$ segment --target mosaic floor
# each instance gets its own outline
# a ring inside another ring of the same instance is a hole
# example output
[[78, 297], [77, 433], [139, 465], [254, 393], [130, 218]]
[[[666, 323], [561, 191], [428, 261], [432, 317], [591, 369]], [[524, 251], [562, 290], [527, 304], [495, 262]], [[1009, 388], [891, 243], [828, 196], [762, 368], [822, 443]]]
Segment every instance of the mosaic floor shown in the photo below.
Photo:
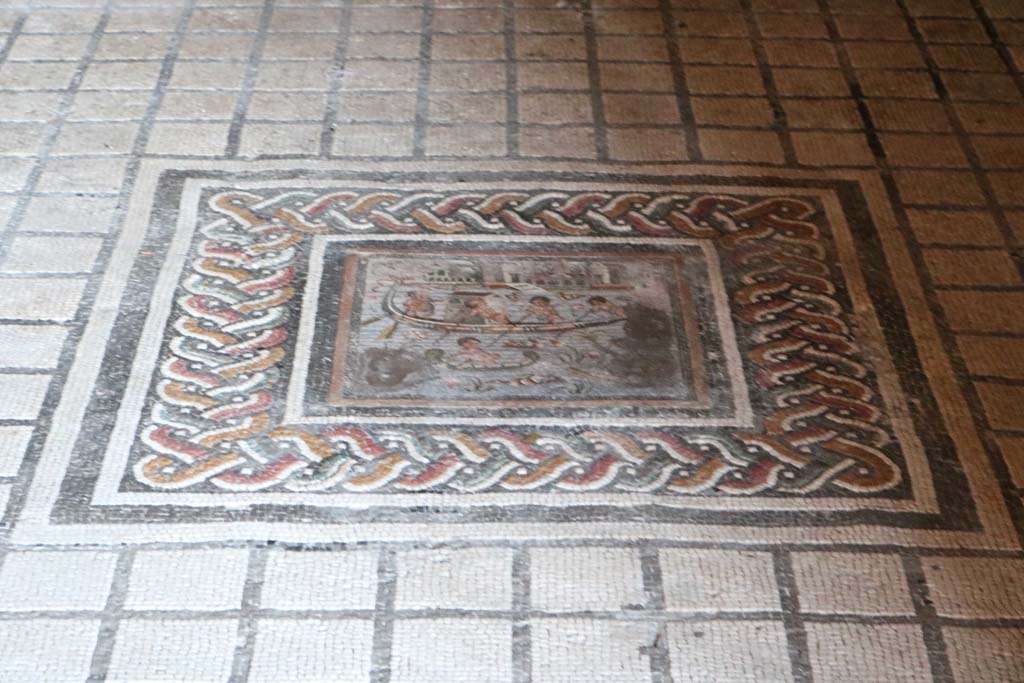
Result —
[[0, 317], [0, 681], [233, 681], [377, 683], [927, 683], [1007, 683], [1024, 680], [1024, 3], [1006, 0], [38, 0], [0, 9]]

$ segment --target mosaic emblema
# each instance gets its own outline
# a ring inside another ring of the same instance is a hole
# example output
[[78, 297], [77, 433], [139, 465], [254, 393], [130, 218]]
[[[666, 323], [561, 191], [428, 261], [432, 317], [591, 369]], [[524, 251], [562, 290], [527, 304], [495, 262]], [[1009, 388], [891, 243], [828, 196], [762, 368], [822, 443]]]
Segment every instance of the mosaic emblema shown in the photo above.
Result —
[[[955, 465], [937, 483], [931, 468], [956, 461], [942, 431], [919, 426], [936, 420], [916, 354], [892, 341], [909, 339], [890, 274], [860, 269], [860, 259], [880, 247], [855, 184], [781, 182], [768, 188], [728, 180], [710, 184], [672, 176], [623, 179], [507, 177], [337, 177], [208, 177], [163, 173], [156, 194], [170, 203], [154, 214], [129, 277], [148, 284], [124, 298], [64, 488], [90, 483], [92, 499], [84, 509], [73, 496], [60, 496], [50, 515], [56, 523], [116, 522], [125, 510], [151, 510], [163, 519], [272, 522], [296, 515], [353, 523], [385, 510], [389, 522], [436, 521], [536, 523], [552, 520], [615, 523], [626, 506], [648, 523], [776, 524], [782, 519], [852, 523], [968, 530], [978, 519], [942, 516], [944, 504], [964, 502], [966, 475]], [[875, 306], [885, 300], [887, 321], [884, 333]]]

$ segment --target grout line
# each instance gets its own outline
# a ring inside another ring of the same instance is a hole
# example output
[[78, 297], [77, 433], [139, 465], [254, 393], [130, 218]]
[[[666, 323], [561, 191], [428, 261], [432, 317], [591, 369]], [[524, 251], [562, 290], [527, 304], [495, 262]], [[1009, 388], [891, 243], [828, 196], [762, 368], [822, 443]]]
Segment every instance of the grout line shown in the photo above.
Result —
[[242, 130], [246, 119], [248, 108], [257, 78], [264, 48], [267, 40], [269, 23], [274, 10], [275, 0], [264, 0], [263, 8], [251, 50], [247, 60], [247, 65], [236, 103], [231, 124], [228, 131], [224, 157], [230, 159], [237, 158], [241, 140]]
[[[657, 547], [647, 545], [640, 547], [639, 554], [644, 590], [647, 597], [646, 611], [652, 611], [662, 614], [666, 612], [666, 603], [662, 571], [659, 554]], [[649, 660], [652, 683], [673, 683], [670, 652], [668, 645], [668, 631], [666, 622], [662, 621], [656, 626], [653, 644], [644, 648]]]
[[372, 656], [371, 683], [389, 683], [392, 675], [391, 666], [392, 641], [394, 628], [394, 616], [397, 579], [395, 553], [392, 549], [382, 548], [379, 554], [377, 576], [377, 594], [374, 618]]
[[425, 156], [427, 131], [429, 117], [432, 44], [433, 0], [423, 0], [422, 5], [421, 30], [418, 66], [415, 115], [413, 125], [413, 146], [412, 157], [421, 158]]
[[258, 627], [257, 611], [259, 608], [268, 553], [266, 547], [257, 546], [250, 549], [246, 580], [242, 596], [241, 613], [238, 624], [237, 642], [232, 665], [231, 681], [244, 681], [248, 679], [251, 667]]
[[338, 107], [341, 96], [341, 86], [345, 74], [347, 54], [351, 36], [352, 4], [353, 0], [342, 0], [338, 29], [338, 37], [336, 43], [323, 118], [321, 123], [320, 152], [320, 157], [328, 157], [333, 149]]
[[688, 158], [694, 161], [702, 161], [703, 157], [699, 144], [697, 133], [697, 123], [691, 104], [684, 63], [679, 45], [684, 39], [679, 36], [671, 0], [658, 0], [661, 14], [669, 59], [675, 98], [682, 123]]
[[531, 598], [531, 558], [529, 546], [515, 549], [512, 565], [512, 608], [513, 612], [512, 637], [512, 683], [532, 683], [532, 632], [529, 617]]
[[797, 585], [792, 565], [791, 553], [784, 550], [776, 550], [772, 552], [775, 577], [779, 592], [783, 623], [787, 639], [792, 675], [794, 683], [813, 683], [813, 672], [809, 657], [809, 648], [807, 634], [801, 613]]
[[777, 88], [772, 68], [763, 45], [763, 38], [750, 0], [740, 0], [744, 17], [757, 64], [764, 86], [767, 100], [770, 106], [773, 117], [773, 124], [772, 129], [777, 133], [787, 165], [797, 165], [798, 162], [789, 127], [785, 110]]
[[929, 589], [923, 572], [921, 558], [915, 555], [903, 554], [902, 559], [903, 567], [917, 619], [920, 624], [933, 679], [937, 683], [953, 683], [953, 677], [941, 626], [937, 622], [937, 613], [929, 595]]
[[95, 647], [92, 653], [88, 683], [97, 683], [106, 680], [115, 643], [120, 620], [126, 599], [136, 550], [130, 547], [121, 551], [118, 557], [112, 584], [105, 608], [102, 614]]
[[514, 4], [515, 0], [502, 0], [502, 5], [504, 25], [505, 57], [505, 90], [503, 94], [506, 101], [506, 156], [516, 158], [520, 156], [519, 141], [519, 105], [518, 74], [516, 42]]
[[609, 156], [606, 113], [605, 113], [597, 47], [597, 40], [594, 23], [594, 13], [592, 0], [580, 0], [580, 8], [583, 27], [583, 35], [586, 54], [590, 98], [597, 160], [607, 160]]

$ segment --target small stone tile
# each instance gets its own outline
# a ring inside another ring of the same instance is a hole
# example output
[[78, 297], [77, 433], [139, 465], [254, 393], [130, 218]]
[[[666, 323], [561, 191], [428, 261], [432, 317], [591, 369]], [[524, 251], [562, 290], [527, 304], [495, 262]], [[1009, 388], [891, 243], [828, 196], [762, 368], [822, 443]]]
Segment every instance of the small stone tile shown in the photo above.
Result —
[[1016, 104], [981, 102], [958, 102], [954, 106], [960, 117], [964, 127], [969, 133], [991, 133], [1024, 134], [1024, 106]]
[[1017, 618], [1024, 610], [1024, 559], [987, 558], [922, 557], [922, 565], [929, 588], [929, 594], [939, 615], [966, 618]]
[[[402, 61], [366, 59], [349, 62], [344, 71], [341, 83], [342, 90], [368, 90], [415, 91], [418, 85], [419, 73], [419, 64], [414, 61]], [[437, 89], [462, 89], [451, 87], [451, 79], [461, 77], [475, 81], [475, 71], [480, 67], [487, 67], [500, 75], [501, 83], [487, 82], [480, 83], [480, 89], [496, 89], [504, 86], [504, 66], [488, 64], [443, 63], [433, 65], [431, 71], [431, 87]]]
[[995, 429], [1012, 430], [1019, 431], [1024, 429], [1024, 413], [1020, 410], [1024, 400], [1024, 386], [1010, 386], [987, 382], [983, 383], [979, 382], [975, 384], [990, 426]]
[[554, 612], [569, 612], [593, 610], [607, 610], [614, 611], [643, 609], [647, 601], [644, 591], [639, 555], [635, 549], [578, 547], [580, 548], [536, 548], [531, 551], [531, 600], [533, 609]]
[[155, 33], [106, 33], [101, 39], [93, 58], [100, 61], [113, 60], [140, 59], [160, 59], [167, 53], [170, 35]]
[[18, 278], [5, 280], [8, 288], [4, 296], [0, 298], [0, 318], [35, 320], [67, 321], [74, 317], [84, 286], [84, 280], [70, 279]]
[[519, 120], [524, 123], [566, 124], [577, 123], [588, 123], [592, 121], [592, 103], [590, 98], [585, 94], [547, 93], [525, 93], [519, 97]]
[[254, 157], [262, 155], [306, 155], [319, 153], [321, 134], [321, 125], [263, 124], [249, 123], [243, 127], [239, 154], [246, 157]]
[[37, 196], [30, 200], [20, 226], [22, 230], [45, 232], [51, 231], [72, 232], [107, 232], [118, 209], [116, 197], [64, 196]]
[[[504, 90], [506, 86], [506, 69], [505, 64], [460, 62], [436, 62], [431, 65], [430, 74], [430, 88], [435, 91], [495, 91]], [[403, 88], [412, 90], [416, 88], [418, 74], [416, 68], [410, 68], [407, 74], [403, 74]], [[397, 64], [393, 63], [382, 63], [382, 69], [397, 74]], [[411, 67], [415, 67], [416, 63], [409, 63]]]
[[[586, 59], [586, 47], [582, 35], [562, 35], [518, 34], [515, 38], [515, 53], [518, 60], [523, 61], [582, 61]], [[604, 59], [607, 59], [610, 48], [606, 48]]]
[[33, 431], [33, 427], [13, 426], [0, 426], [0, 476], [11, 477], [16, 476], [26, 452]]
[[898, 171], [894, 173], [903, 201], [908, 203], [933, 204], [984, 205], [984, 196], [970, 172], [928, 170], [926, 171]]
[[247, 58], [251, 51], [254, 40], [254, 36], [247, 34], [201, 33], [189, 33], [183, 37], [181, 47], [179, 51], [179, 59], [211, 58], [232, 59], [242, 60]]
[[262, 58], [264, 62], [297, 59], [322, 60], [327, 55], [333, 54], [338, 42], [338, 36], [331, 34], [285, 33], [269, 34], [263, 46]]
[[1024, 137], [1020, 136], [1011, 137], [1005, 136], [998, 136], [994, 137], [972, 137], [971, 144], [979, 158], [981, 165], [985, 168], [1018, 168], [1024, 165]]
[[271, 15], [269, 23], [269, 30], [273, 32], [335, 32], [340, 23], [341, 12], [338, 8], [330, 7], [304, 8], [279, 8]]
[[938, 97], [934, 84], [929, 73], [924, 70], [898, 70], [864, 69], [858, 71], [857, 78], [866, 97], [908, 97], [926, 99], [933, 99]]
[[714, 550], [663, 549], [659, 553], [663, 579], [666, 608], [671, 611], [704, 612], [735, 611], [768, 611], [781, 609], [774, 574], [774, 564], [770, 554], [761, 552]]
[[445, 156], [499, 156], [506, 153], [506, 129], [502, 126], [430, 126], [427, 132], [426, 150], [428, 155]]
[[681, 123], [679, 108], [675, 97], [671, 95], [621, 94], [606, 94], [603, 97], [605, 108], [605, 116], [609, 124], [676, 124]]
[[651, 35], [659, 36], [663, 34], [665, 30], [660, 11], [652, 10], [600, 10], [594, 14], [594, 27], [597, 33], [604, 34]]
[[[625, 60], [643, 62], [669, 62], [669, 57], [667, 47], [662, 40], [639, 40], [632, 36], [600, 36], [597, 40], [597, 56], [600, 61], [618, 61]], [[575, 45], [577, 40], [574, 36], [566, 42]]]
[[[268, 119], [286, 121], [318, 121], [323, 118], [326, 104], [324, 96], [316, 93], [305, 94], [301, 97], [296, 97], [293, 93], [281, 92], [254, 92], [250, 99], [247, 113], [248, 119]], [[223, 118], [231, 118], [231, 113], [227, 113]], [[234, 98], [230, 97], [232, 106], [234, 105]]]
[[522, 63], [518, 65], [518, 86], [520, 90], [543, 89], [578, 90], [589, 90], [589, 77], [586, 63], [566, 62], [537, 62], [535, 63]]
[[979, 628], [948, 626], [943, 629], [943, 636], [954, 679], [962, 683], [1002, 683], [1024, 680], [1024, 630], [1017, 628]]
[[396, 609], [421, 609], [444, 608], [483, 610], [499, 610], [512, 608], [512, 550], [497, 548], [472, 548], [463, 550], [434, 549], [402, 552], [397, 555], [397, 584]]
[[[31, 552], [9, 552], [0, 568], [0, 611], [81, 610], [100, 610], [104, 608], [113, 579], [117, 556], [111, 552], [79, 551], [29, 551]], [[1, 390], [5, 396], [10, 396], [10, 387]]]
[[686, 38], [679, 42], [678, 47], [682, 60], [686, 64], [731, 65], [754, 65], [758, 63], [751, 40], [740, 38]]
[[698, 134], [700, 146], [706, 158], [713, 160], [778, 163], [783, 163], [782, 149], [777, 135], [769, 131], [750, 131], [711, 129], [701, 129]]
[[801, 610], [805, 612], [827, 614], [913, 615], [914, 609], [900, 559], [893, 555], [828, 552], [794, 553], [792, 560], [798, 589]]
[[675, 16], [678, 34], [683, 36], [746, 37], [750, 34], [743, 14], [736, 12], [702, 11], [676, 11]]
[[0, 379], [0, 396], [6, 397], [0, 405], [0, 419], [23, 420], [33, 420], [37, 418], [42, 407], [51, 378], [49, 375], [28, 374], [1, 374]]
[[532, 9], [518, 9], [514, 11], [514, 25], [516, 31], [526, 33], [568, 33], [583, 32], [582, 15], [575, 10], [557, 9], [550, 7]]
[[868, 68], [909, 68], [924, 69], [926, 65], [916, 44], [912, 43], [888, 42], [882, 47], [875, 41], [868, 42], [846, 42], [844, 45], [851, 64], [857, 69]]
[[[184, 549], [180, 550], [141, 550], [135, 555], [124, 607], [131, 610], [199, 610], [208, 611], [236, 609], [240, 608], [248, 563], [248, 551], [244, 549]], [[183, 582], [167, 582], [167, 576], [188, 577]]]
[[347, 56], [349, 60], [383, 59], [390, 60], [406, 60], [418, 66], [415, 61], [419, 58], [421, 46], [421, 37], [414, 35], [391, 33], [389, 34], [355, 34], [350, 37], [347, 50]]
[[3, 123], [4, 135], [0, 140], [0, 155], [25, 156], [35, 156], [43, 143], [43, 139], [47, 131], [47, 126], [40, 123]]
[[12, 241], [2, 267], [4, 272], [29, 273], [47, 272], [54, 273], [89, 273], [92, 269], [102, 244], [101, 238], [81, 237], [51, 237], [17, 236]]
[[931, 683], [932, 675], [920, 626], [908, 624], [878, 624], [812, 623], [806, 624], [809, 658], [817, 683], [848, 683], [853, 680], [862, 683]]
[[454, 35], [437, 35], [432, 38], [431, 51], [431, 59], [438, 60], [467, 60], [490, 59], [503, 59], [505, 54], [504, 38], [500, 36], [478, 35], [469, 40], [462, 36]]
[[874, 99], [868, 102], [868, 106], [875, 124], [880, 130], [887, 130], [933, 132], [943, 132], [951, 130], [948, 118], [941, 104], [936, 102], [905, 100]]
[[765, 41], [764, 47], [768, 63], [773, 66], [835, 67], [839, 66], [835, 50], [830, 43], [796, 40], [786, 40], [784, 41]]
[[[334, 67], [330, 61], [268, 61], [261, 64], [256, 79], [256, 90], [327, 90], [334, 76]], [[305, 96], [296, 94], [297, 97]]]
[[52, 158], [46, 164], [36, 189], [45, 192], [114, 192], [120, 189], [127, 163], [126, 159], [110, 158]]
[[43, 34], [33, 35], [22, 34], [15, 41], [8, 55], [7, 59], [11, 61], [56, 60], [77, 60], [81, 58], [90, 39], [88, 34], [74, 35]]
[[115, 90], [130, 89], [149, 89], [155, 85], [161, 69], [161, 62], [155, 61], [144, 62], [140, 61], [127, 61], [117, 62], [94, 62], [90, 65], [83, 78], [81, 88], [86, 89]]
[[937, 293], [947, 321], [954, 330], [970, 332], [995, 332], [1024, 333], [1024, 317], [1019, 314], [1024, 308], [1024, 292], [1008, 291], [944, 291]]
[[555, 127], [521, 126], [519, 130], [519, 152], [525, 156], [554, 156], [593, 159], [596, 155], [594, 130], [590, 127], [577, 127], [571, 128]]
[[[67, 328], [55, 325], [0, 325], [0, 366], [48, 369], [55, 367], [67, 335]], [[4, 445], [0, 440], [0, 451]]]
[[709, 66], [688, 66], [685, 68], [688, 89], [694, 94], [761, 95], [765, 94], [764, 82], [759, 70], [753, 67]]
[[823, 166], [856, 166], [873, 165], [876, 159], [868, 144], [864, 135], [857, 133], [829, 132], [797, 132], [792, 134], [793, 146], [800, 164]]
[[607, 136], [609, 154], [613, 159], [635, 161], [687, 160], [688, 155], [682, 130], [658, 128], [629, 128], [627, 129], [608, 129]]
[[308, 620], [274, 619], [259, 622], [253, 656], [247, 682], [252, 683], [279, 683], [283, 681], [369, 683], [373, 640], [373, 620]]
[[1011, 480], [1016, 487], [1020, 488], [1024, 488], [1024, 437], [1010, 436], [999, 436], [995, 438], [1004, 462], [1010, 475]]
[[232, 668], [232, 656], [237, 642], [237, 625], [234, 619], [195, 621], [174, 619], [146, 620], [122, 620], [119, 625], [106, 679], [110, 683], [136, 683], [155, 680], [176, 681], [223, 681], [228, 679]]
[[190, 32], [201, 31], [240, 31], [245, 32], [254, 31], [259, 27], [261, 11], [257, 8], [234, 8], [200, 7], [192, 14], [188, 28]]
[[429, 99], [428, 119], [436, 123], [503, 123], [506, 119], [506, 101], [503, 96], [488, 94], [432, 93]]
[[37, 121], [42, 122], [50, 120], [56, 116], [62, 93], [52, 92], [0, 92], [0, 109], [3, 113], [2, 118], [7, 121]]
[[1014, 285], [1020, 283], [1020, 274], [1008, 252], [995, 250], [926, 249], [924, 253], [925, 261], [935, 283], [941, 285]]
[[829, 98], [808, 100], [798, 99], [789, 99], [783, 100], [783, 106], [786, 114], [787, 124], [791, 129], [812, 128], [820, 128], [845, 130], [862, 128], [863, 124], [855, 102], [850, 99], [838, 99]]
[[787, 37], [809, 39], [823, 39], [828, 37], [828, 31], [822, 18], [815, 16], [806, 16], [779, 13], [781, 14], [761, 14], [756, 17], [761, 32], [764, 37], [770, 38]]
[[976, 211], [929, 210], [908, 210], [907, 214], [912, 229], [918, 241], [923, 244], [956, 244], [986, 246], [1003, 245], [1004, 239], [990, 214]]
[[698, 125], [738, 126], [747, 127], [766, 128], [772, 125], [774, 116], [769, 102], [763, 98], [743, 97], [696, 97], [689, 100], [695, 118]]
[[22, 189], [35, 162], [33, 159], [21, 157], [9, 157], [0, 157], [0, 191], [16, 191]]
[[689, 621], [684, 623], [670, 623], [667, 630], [670, 658], [674, 680], [678, 683], [742, 682], [773, 683], [784, 683], [792, 680], [785, 630], [781, 621]]
[[0, 650], [3, 654], [0, 671], [7, 680], [28, 683], [35, 681], [42, 683], [77, 683], [89, 677], [92, 656], [101, 623], [97, 620], [71, 619], [0, 620]]
[[459, 618], [455, 619], [434, 619], [396, 620], [392, 638], [391, 683], [416, 683], [439, 682], [506, 683], [512, 678], [512, 622], [501, 620]]
[[112, 13], [107, 28], [107, 32], [136, 32], [140, 31], [153, 32], [169, 32], [174, 30], [179, 22], [181, 14], [181, 9], [172, 7], [158, 7], [152, 8], [125, 9]]
[[452, 8], [438, 7], [433, 11], [431, 28], [434, 33], [453, 33], [457, 34], [478, 33], [494, 33], [501, 32], [504, 27], [504, 18], [501, 9], [479, 8]]
[[138, 129], [137, 123], [70, 123], [63, 126], [52, 153], [56, 155], [75, 154], [119, 154], [131, 152]]
[[305, 609], [328, 610], [371, 609], [375, 606], [377, 589], [377, 559], [374, 553], [357, 551], [308, 552], [273, 551], [269, 554], [264, 580], [261, 602], [262, 608], [300, 610]]
[[390, 126], [366, 124], [347, 124], [335, 126], [332, 154], [343, 156], [404, 156], [411, 155], [413, 148], [413, 131], [411, 126]]
[[603, 91], [627, 90], [631, 91], [640, 90], [650, 92], [673, 93], [675, 89], [672, 72], [669, 66], [655, 63], [643, 64], [608, 62], [602, 62], [599, 67], [602, 87]]
[[[232, 62], [188, 62], [180, 61], [175, 64], [168, 87], [173, 88], [204, 89], [235, 89], [240, 88], [247, 65], [242, 61]], [[269, 68], [270, 65], [263, 65]]]
[[405, 92], [362, 93], [347, 92], [342, 94], [338, 107], [337, 116], [338, 121], [381, 121], [410, 122], [414, 120], [416, 109], [416, 93]]
[[772, 71], [775, 81], [776, 89], [781, 96], [840, 98], [850, 96], [849, 84], [841, 71], [837, 69], [815, 69], [780, 67], [774, 67]]
[[97, 91], [79, 91], [72, 104], [71, 110], [67, 118], [69, 122], [82, 121], [136, 121], [144, 117], [153, 98], [153, 93], [148, 90], [101, 90]]
[[415, 32], [421, 30], [423, 18], [423, 10], [418, 7], [391, 7], [371, 5], [367, 6], [358, 6], [352, 9], [350, 24], [353, 33], [370, 32], [407, 31]]
[[[230, 91], [223, 92], [205, 91], [168, 91], [163, 95], [156, 119], [179, 119], [200, 120], [207, 119], [228, 120], [233, 119], [238, 93]], [[266, 93], [254, 93], [253, 100], [258, 96]], [[253, 113], [250, 106], [250, 116], [260, 117]]]
[[894, 166], [966, 167], [968, 162], [956, 138], [950, 135], [885, 133], [881, 136], [887, 159]]
[[531, 622], [531, 664], [534, 683], [649, 683], [651, 679], [651, 665], [645, 650], [655, 644], [658, 626], [654, 623], [575, 619], [539, 619]]
[[7, 62], [0, 66], [0, 90], [12, 90], [61, 89], [66, 88], [74, 74], [77, 64], [73, 62]]
[[993, 376], [1015, 379], [1024, 379], [1024, 339], [1013, 337], [958, 335], [957, 345], [970, 375]]
[[227, 142], [229, 123], [193, 123], [157, 122], [151, 130], [146, 149], [149, 154], [173, 154], [211, 156], [223, 155]]
[[97, 24], [101, 18], [101, 14], [93, 10], [80, 10], [58, 9], [37, 8], [27, 16], [22, 29], [24, 33], [78, 33], [91, 34], [95, 29]]

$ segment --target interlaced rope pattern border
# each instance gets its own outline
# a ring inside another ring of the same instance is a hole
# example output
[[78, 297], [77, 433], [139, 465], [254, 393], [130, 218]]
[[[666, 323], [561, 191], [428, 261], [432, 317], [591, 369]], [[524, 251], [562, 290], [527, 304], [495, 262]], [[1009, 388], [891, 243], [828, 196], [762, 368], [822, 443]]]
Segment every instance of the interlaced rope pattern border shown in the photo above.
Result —
[[[154, 385], [156, 400], [140, 431], [140, 448], [132, 465], [135, 478], [150, 490], [276, 490], [319, 492], [615, 492], [665, 495], [836, 494], [870, 494], [897, 487], [903, 475], [894, 458], [898, 450], [872, 378], [837, 294], [821, 229], [811, 219], [816, 207], [798, 198], [745, 199], [721, 194], [622, 192], [276, 192], [225, 191], [211, 196], [208, 206], [221, 217], [202, 226], [171, 315], [173, 334], [163, 349]], [[594, 429], [580, 432], [554, 428], [379, 430], [347, 425], [280, 425], [274, 416], [287, 379], [283, 374], [290, 307], [296, 299], [300, 248], [312, 235], [355, 233], [682, 237], [712, 240], [736, 278], [728, 297], [738, 333], [749, 342], [744, 361], [761, 398], [761, 427], [758, 431]]]

